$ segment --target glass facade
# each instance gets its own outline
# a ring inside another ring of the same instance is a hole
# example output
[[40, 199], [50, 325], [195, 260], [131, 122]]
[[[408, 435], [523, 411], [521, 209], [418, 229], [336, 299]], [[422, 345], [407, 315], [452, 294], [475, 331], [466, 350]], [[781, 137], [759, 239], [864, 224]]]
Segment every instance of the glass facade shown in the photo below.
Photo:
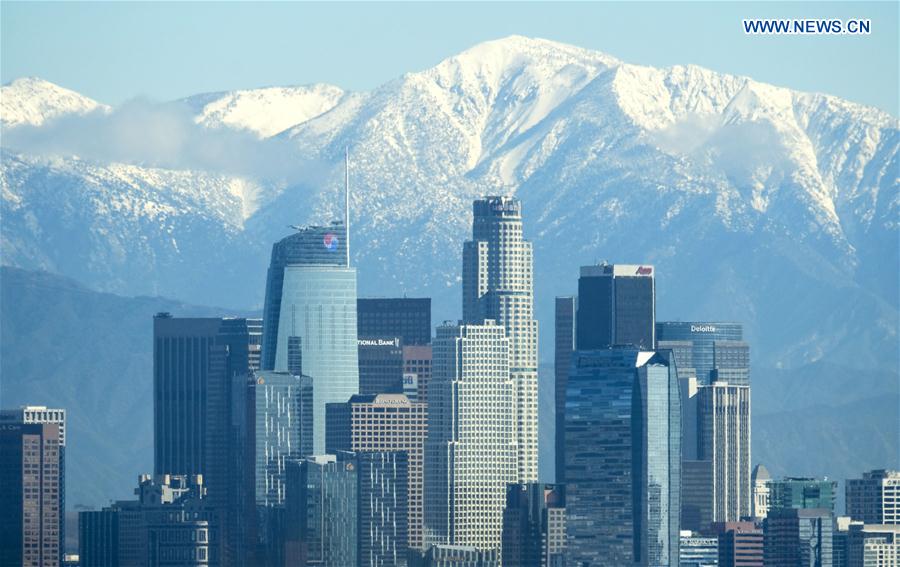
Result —
[[568, 559], [571, 564], [587, 567], [605, 565], [678, 565], [681, 464], [680, 398], [675, 373], [665, 358], [655, 353], [624, 347], [603, 350], [575, 351], [566, 392], [566, 490]]
[[600, 349], [615, 345], [629, 345], [646, 349], [655, 348], [655, 283], [653, 266], [643, 265], [602, 264], [595, 266], [585, 266], [581, 268], [579, 281], [576, 326], [576, 346], [579, 350]]
[[358, 333], [359, 337], [372, 336], [394, 336], [399, 337], [404, 345], [426, 345], [431, 343], [431, 298], [361, 298], [357, 300]]
[[718, 368], [720, 372], [719, 380], [738, 385], [749, 385], [749, 346], [743, 340], [743, 328], [740, 323], [726, 322], [693, 322], [660, 322], [655, 326], [659, 349], [668, 348], [674, 351], [680, 378], [688, 378], [688, 372], [696, 376], [700, 384], [708, 384], [714, 380], [713, 371]]
[[565, 483], [565, 403], [566, 387], [572, 354], [575, 347], [575, 321], [576, 301], [574, 297], [555, 297], [555, 357], [554, 361], [555, 381], [555, 483]]

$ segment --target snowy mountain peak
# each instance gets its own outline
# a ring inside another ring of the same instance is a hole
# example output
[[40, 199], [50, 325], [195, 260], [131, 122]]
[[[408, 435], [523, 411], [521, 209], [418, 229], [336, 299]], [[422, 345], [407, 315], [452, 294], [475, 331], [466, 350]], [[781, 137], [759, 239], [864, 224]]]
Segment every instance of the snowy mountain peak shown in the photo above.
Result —
[[8, 128], [24, 125], [40, 126], [50, 119], [69, 114], [85, 114], [96, 110], [109, 111], [109, 107], [73, 91], [37, 77], [19, 78], [0, 88], [0, 123], [3, 127]]
[[334, 108], [346, 94], [340, 87], [324, 84], [315, 84], [310, 86], [276, 87], [203, 94], [190, 97], [184, 101], [192, 107], [196, 113], [195, 122], [208, 127], [220, 127], [224, 126], [251, 131], [261, 138], [270, 137], [291, 127], [301, 124]]

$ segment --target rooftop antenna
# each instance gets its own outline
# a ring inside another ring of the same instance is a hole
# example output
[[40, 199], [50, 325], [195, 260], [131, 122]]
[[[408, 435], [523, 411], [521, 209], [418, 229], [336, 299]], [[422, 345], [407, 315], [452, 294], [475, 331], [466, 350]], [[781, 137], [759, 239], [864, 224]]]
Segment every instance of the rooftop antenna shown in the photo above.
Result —
[[345, 229], [346, 266], [350, 268], [350, 216], [349, 183], [349, 146], [345, 146]]

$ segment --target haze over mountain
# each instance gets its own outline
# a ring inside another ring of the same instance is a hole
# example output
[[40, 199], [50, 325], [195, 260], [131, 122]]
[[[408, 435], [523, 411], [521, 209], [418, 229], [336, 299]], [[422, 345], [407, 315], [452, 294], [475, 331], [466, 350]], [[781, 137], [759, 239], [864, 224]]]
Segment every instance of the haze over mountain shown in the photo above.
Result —
[[[360, 294], [433, 296], [436, 320], [459, 318], [460, 249], [470, 230], [472, 198], [486, 194], [514, 194], [524, 202], [526, 237], [534, 241], [537, 313], [542, 326], [542, 362], [552, 362], [552, 297], [575, 292], [579, 266], [600, 260], [657, 265], [658, 319], [742, 320], [753, 347], [754, 384], [807, 376], [811, 364], [877, 378], [859, 381], [862, 396], [892, 390], [898, 382], [898, 172], [899, 120], [884, 112], [822, 94], [803, 93], [689, 65], [661, 69], [627, 64], [604, 54], [544, 40], [515, 36], [480, 44], [429, 69], [406, 74], [368, 93], [352, 93], [326, 85], [201, 94], [179, 101], [109, 108], [37, 79], [2, 86], [3, 142], [1, 171], [3, 264], [63, 274], [99, 291], [128, 295], [162, 295], [193, 303], [248, 308], [260, 306], [271, 243], [289, 233], [288, 224], [324, 223], [340, 213], [344, 147], [349, 146], [352, 158], [353, 263], [360, 269]], [[897, 440], [897, 405], [881, 422], [886, 441]], [[900, 464], [895, 442], [884, 465]], [[846, 408], [848, 421], [865, 410]], [[791, 471], [766, 462], [774, 474]]]

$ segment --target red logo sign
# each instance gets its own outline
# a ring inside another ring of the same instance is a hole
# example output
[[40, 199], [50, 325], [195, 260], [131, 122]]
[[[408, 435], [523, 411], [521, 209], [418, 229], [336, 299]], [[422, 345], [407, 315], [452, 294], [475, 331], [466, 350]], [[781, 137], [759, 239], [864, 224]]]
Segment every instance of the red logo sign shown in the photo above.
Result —
[[636, 272], [637, 275], [650, 275], [652, 274], [653, 268], [651, 267], [639, 266]]

